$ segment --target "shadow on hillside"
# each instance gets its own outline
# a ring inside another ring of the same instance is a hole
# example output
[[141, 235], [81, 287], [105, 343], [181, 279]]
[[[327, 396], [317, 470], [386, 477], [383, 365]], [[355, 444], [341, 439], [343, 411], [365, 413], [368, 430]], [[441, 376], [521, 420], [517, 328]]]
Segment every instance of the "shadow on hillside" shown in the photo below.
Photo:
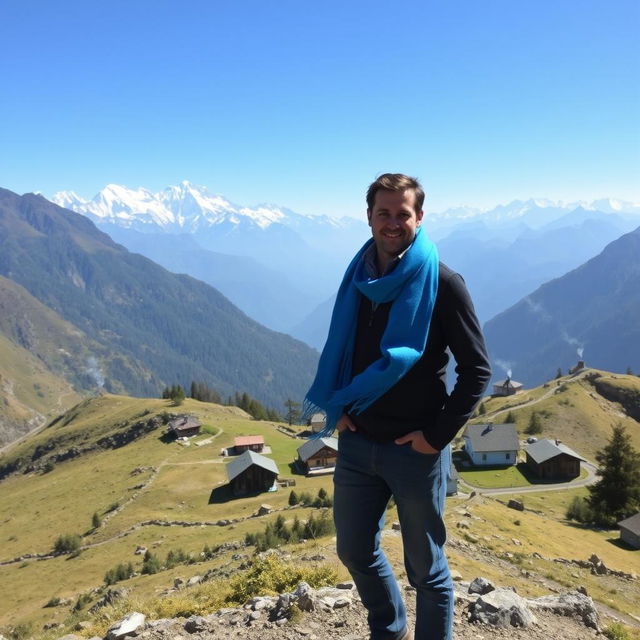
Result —
[[307, 475], [307, 471], [299, 461], [295, 460], [288, 464], [291, 474], [296, 475], [305, 476]]
[[223, 504], [233, 500], [256, 497], [263, 494], [267, 494], [269, 492], [261, 491], [252, 492], [239, 495], [234, 495], [229, 484], [226, 484], [215, 488], [211, 491], [208, 504]]
[[625, 551], [637, 551], [638, 549], [619, 538], [607, 538], [607, 542], [608, 542]]
[[176, 439], [175, 434], [166, 432], [161, 435], [158, 438], [162, 443], [167, 444], [175, 443]]

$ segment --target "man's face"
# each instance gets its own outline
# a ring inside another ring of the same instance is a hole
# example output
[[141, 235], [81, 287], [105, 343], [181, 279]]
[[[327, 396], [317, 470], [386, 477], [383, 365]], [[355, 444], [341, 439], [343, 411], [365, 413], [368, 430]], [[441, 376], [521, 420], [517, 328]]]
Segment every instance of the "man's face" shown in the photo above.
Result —
[[385, 268], [388, 263], [403, 252], [412, 243], [423, 216], [423, 211], [415, 212], [415, 190], [408, 189], [403, 192], [388, 191], [380, 190], [376, 194], [373, 208], [367, 211], [368, 220], [376, 247], [378, 259], [381, 267]]

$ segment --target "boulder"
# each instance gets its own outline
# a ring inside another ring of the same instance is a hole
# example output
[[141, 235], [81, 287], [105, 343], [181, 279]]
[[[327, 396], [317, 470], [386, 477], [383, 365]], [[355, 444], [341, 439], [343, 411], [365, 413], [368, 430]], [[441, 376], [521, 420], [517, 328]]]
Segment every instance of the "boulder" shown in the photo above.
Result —
[[495, 586], [489, 581], [483, 577], [476, 577], [470, 584], [468, 590], [469, 594], [478, 594], [483, 595], [495, 590]]
[[481, 596], [469, 608], [471, 622], [479, 622], [500, 627], [527, 627], [536, 622], [535, 617], [527, 607], [527, 601], [511, 590], [500, 588]]
[[146, 618], [142, 613], [137, 612], [133, 612], [110, 627], [106, 635], [107, 640], [116, 640], [134, 632], [144, 625]]
[[507, 507], [516, 510], [520, 511], [524, 511], [524, 506], [523, 502], [518, 500], [512, 499], [510, 499], [507, 504]]
[[557, 595], [546, 596], [534, 599], [528, 601], [529, 606], [533, 609], [540, 609], [553, 612], [558, 615], [563, 615], [576, 617], [580, 618], [585, 625], [598, 631], [599, 629], [599, 619], [597, 610], [594, 605], [593, 600], [585, 594], [577, 592], [570, 592]]

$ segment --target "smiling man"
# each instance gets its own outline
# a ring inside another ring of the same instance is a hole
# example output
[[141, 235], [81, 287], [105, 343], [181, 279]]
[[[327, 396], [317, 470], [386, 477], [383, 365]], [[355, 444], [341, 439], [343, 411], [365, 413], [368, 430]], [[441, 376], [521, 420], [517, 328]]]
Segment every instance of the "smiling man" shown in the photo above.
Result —
[[[367, 193], [367, 214], [372, 236], [348, 266], [336, 299], [329, 334], [321, 356], [316, 377], [305, 401], [307, 412], [321, 408], [328, 414], [323, 436], [339, 430], [339, 452], [334, 478], [334, 517], [336, 525], [338, 554], [352, 575], [367, 611], [372, 640], [406, 640], [411, 638], [400, 589], [380, 545], [387, 504], [393, 495], [401, 525], [406, 573], [416, 592], [415, 640], [450, 640], [452, 631], [453, 587], [443, 548], [446, 536], [443, 514], [450, 454], [448, 445], [473, 412], [489, 381], [490, 369], [481, 332], [468, 292], [461, 277], [439, 261], [437, 250], [422, 228], [424, 193], [418, 181], [403, 174], [384, 174], [371, 184]], [[449, 349], [456, 361], [456, 384], [449, 395], [445, 386]]]

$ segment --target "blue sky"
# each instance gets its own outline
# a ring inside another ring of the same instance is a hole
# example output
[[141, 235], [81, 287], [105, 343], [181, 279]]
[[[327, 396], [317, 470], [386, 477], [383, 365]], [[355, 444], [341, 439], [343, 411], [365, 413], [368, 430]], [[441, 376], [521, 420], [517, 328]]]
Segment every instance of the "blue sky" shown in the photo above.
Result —
[[383, 171], [402, 171], [422, 178], [431, 211], [462, 204], [486, 207], [517, 198], [589, 199], [607, 196], [640, 201], [640, 3], [635, 0], [451, 0], [415, 2], [250, 0], [169, 2], [160, 0], [95, 2], [4, 0], [0, 5], [0, 186], [19, 192], [71, 189], [88, 198], [109, 182], [158, 190], [187, 178], [244, 205], [272, 201], [301, 212], [358, 215], [363, 212], [363, 193], [370, 181]]

